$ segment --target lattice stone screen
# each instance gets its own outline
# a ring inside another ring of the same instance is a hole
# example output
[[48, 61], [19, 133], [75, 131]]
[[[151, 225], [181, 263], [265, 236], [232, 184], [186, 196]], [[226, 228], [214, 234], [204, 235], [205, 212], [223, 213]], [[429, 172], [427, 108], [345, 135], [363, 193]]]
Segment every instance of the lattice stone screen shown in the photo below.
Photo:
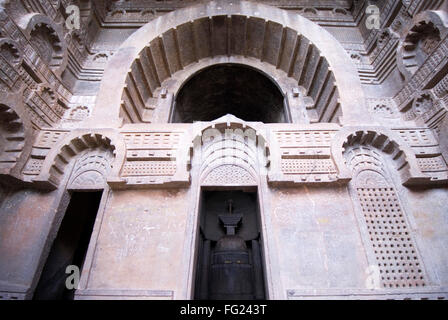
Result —
[[359, 204], [358, 220], [365, 229], [361, 232], [369, 257], [369, 264], [379, 268], [379, 279], [380, 285], [383, 289], [424, 287], [429, 285], [425, 273], [405, 210], [400, 201], [392, 177], [396, 172], [387, 164], [390, 159], [383, 153], [370, 146], [359, 145], [347, 150], [346, 157], [349, 165], [355, 173], [352, 183], [353, 188], [356, 193], [355, 197]]
[[357, 193], [368, 232], [368, 238], [373, 249], [374, 255], [380, 271], [381, 281], [382, 287], [387, 288], [417, 287], [426, 285], [424, 273], [405, 217], [395, 191], [393, 187], [375, 188], [367, 188], [357, 187]]

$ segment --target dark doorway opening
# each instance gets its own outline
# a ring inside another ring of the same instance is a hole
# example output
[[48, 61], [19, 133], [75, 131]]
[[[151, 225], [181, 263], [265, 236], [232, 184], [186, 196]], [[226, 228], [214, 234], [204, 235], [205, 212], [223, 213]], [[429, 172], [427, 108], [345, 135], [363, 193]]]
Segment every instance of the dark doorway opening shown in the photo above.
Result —
[[96, 217], [100, 204], [102, 196], [102, 192], [74, 192], [72, 196], [56, 237], [54, 241], [34, 294], [34, 300], [68, 300], [73, 299], [75, 290], [67, 290], [65, 281], [69, 275], [65, 273], [67, 266], [74, 265], [82, 269], [93, 229]]
[[262, 252], [258, 198], [256, 192], [235, 191], [202, 191], [199, 219], [200, 219], [195, 289], [194, 298], [200, 300], [262, 300], [266, 298], [265, 292], [264, 269], [262, 261]]
[[267, 123], [275, 123], [288, 122], [289, 117], [283, 94], [272, 80], [260, 72], [252, 68], [236, 64], [221, 64], [206, 68], [197, 73], [186, 82], [177, 95], [172, 117], [172, 123], [191, 123], [197, 121], [211, 121], [226, 115], [231, 114], [245, 121], [255, 121]]

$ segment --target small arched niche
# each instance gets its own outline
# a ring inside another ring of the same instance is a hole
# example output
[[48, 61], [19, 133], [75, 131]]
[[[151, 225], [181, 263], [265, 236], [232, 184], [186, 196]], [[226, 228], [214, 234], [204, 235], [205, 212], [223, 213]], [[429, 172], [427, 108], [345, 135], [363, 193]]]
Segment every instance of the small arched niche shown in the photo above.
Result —
[[276, 123], [289, 122], [289, 117], [283, 94], [276, 84], [266, 75], [248, 66], [237, 64], [219, 64], [202, 69], [187, 80], [177, 94], [174, 103], [170, 122], [177, 123], [191, 123], [197, 121], [211, 121], [219, 118], [227, 114], [231, 114], [242, 120], [267, 123]]

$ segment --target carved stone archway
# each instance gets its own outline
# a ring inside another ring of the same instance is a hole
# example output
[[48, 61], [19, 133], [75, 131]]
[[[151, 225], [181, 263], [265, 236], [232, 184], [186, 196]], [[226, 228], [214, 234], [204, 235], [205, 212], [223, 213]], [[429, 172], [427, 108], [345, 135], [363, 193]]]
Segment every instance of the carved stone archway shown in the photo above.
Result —
[[108, 172], [107, 181], [116, 182], [121, 179], [118, 177], [125, 158], [125, 145], [119, 135], [115, 133], [98, 131], [89, 133], [85, 132], [81, 133], [74, 131], [54, 148], [46, 158], [41, 171], [40, 175], [33, 180], [37, 186], [46, 189], [56, 189], [66, 175], [65, 169], [72, 159], [86, 150], [100, 148], [108, 150], [112, 153], [114, 159], [110, 161], [112, 169]]
[[[252, 69], [269, 79], [278, 89], [283, 95], [290, 107], [290, 111], [294, 116], [294, 106], [304, 99], [303, 93], [299, 96], [295, 97], [293, 93], [294, 89], [298, 88], [297, 83], [293, 78], [289, 77], [285, 72], [266, 62], [262, 62], [253, 58], [241, 56], [219, 56], [221, 57], [208, 58], [201, 60], [200, 63], [194, 63], [174, 73], [171, 77], [166, 79], [156, 90], [155, 97], [151, 99], [152, 103], [144, 115], [146, 117], [145, 121], [154, 122], [169, 122], [171, 118], [178, 95], [184, 86], [193, 78], [204, 70], [213, 66], [227, 65], [244, 67]], [[295, 119], [291, 119], [293, 123]], [[292, 118], [299, 118], [297, 116]]]
[[67, 65], [68, 61], [67, 43], [64, 38], [64, 34], [62, 26], [57, 24], [47, 16], [39, 13], [31, 13], [20, 18], [19, 24], [27, 38], [33, 46], [35, 51], [45, 63], [47, 63], [56, 74], [61, 75]]
[[112, 164], [114, 160], [114, 155], [112, 149], [101, 146], [94, 149], [89, 149], [84, 151], [77, 160], [66, 189], [75, 190], [101, 190], [105, 188], [108, 175], [112, 168]]
[[[270, 151], [264, 133], [257, 128], [257, 123], [251, 123], [251, 126], [232, 115], [227, 115], [212, 122], [212, 125], [205, 123], [198, 122], [193, 126], [199, 126], [197, 134], [193, 142], [193, 155], [192, 164], [197, 164], [199, 170], [196, 173], [199, 178], [200, 185], [205, 186], [257, 186], [262, 182], [261, 177], [266, 175], [267, 172], [262, 172], [269, 164], [268, 160]], [[236, 175], [232, 170], [238, 171], [241, 175]]]
[[371, 146], [389, 155], [395, 164], [395, 168], [400, 176], [402, 184], [407, 186], [420, 184], [429, 181], [430, 177], [422, 173], [419, 167], [414, 153], [409, 146], [404, 143], [401, 138], [391, 131], [380, 127], [360, 128], [353, 128], [347, 127], [339, 132], [334, 139], [332, 143], [332, 156], [339, 169], [339, 178], [347, 181], [352, 178], [352, 173], [349, 169], [344, 156], [348, 148], [356, 144], [367, 146]]
[[169, 78], [176, 72], [190, 65], [212, 57], [246, 56], [261, 61], [267, 62], [282, 70], [304, 87], [309, 95], [314, 97], [322, 109], [332, 105], [340, 105], [343, 117], [342, 123], [358, 123], [371, 120], [369, 114], [366, 110], [363, 91], [354, 65], [338, 41], [323, 28], [303, 17], [273, 7], [246, 1], [233, 1], [231, 6], [227, 1], [212, 1], [172, 12], [147, 24], [129, 37], [110, 61], [104, 75], [93, 116], [87, 125], [100, 126], [113, 124], [119, 126], [121, 122], [119, 119], [120, 109], [132, 112], [136, 122], [141, 121], [142, 114], [152, 106], [163, 81]]
[[15, 110], [6, 105], [0, 103], [0, 175], [4, 174], [7, 175], [19, 176], [18, 171], [20, 171], [16, 167], [20, 159], [25, 148], [26, 135], [27, 131], [21, 117], [17, 114]]
[[448, 35], [448, 18], [443, 12], [437, 11], [424, 11], [417, 15], [413, 18], [410, 25], [408, 25], [404, 36], [401, 38], [399, 46], [397, 50], [397, 65], [399, 70], [403, 77], [409, 80], [417, 71], [422, 66], [425, 61], [439, 45], [442, 40]]

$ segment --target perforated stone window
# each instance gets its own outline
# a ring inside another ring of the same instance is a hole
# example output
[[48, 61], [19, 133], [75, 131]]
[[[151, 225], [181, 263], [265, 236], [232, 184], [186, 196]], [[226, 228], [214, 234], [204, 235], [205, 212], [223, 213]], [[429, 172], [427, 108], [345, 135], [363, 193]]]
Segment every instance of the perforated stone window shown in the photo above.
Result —
[[325, 146], [330, 145], [335, 132], [325, 131], [295, 131], [285, 132], [281, 131], [276, 133], [278, 143], [280, 147], [293, 146], [313, 145], [318, 146]]
[[358, 187], [357, 192], [365, 222], [367, 227], [369, 240], [373, 250], [376, 261], [380, 271], [381, 286], [385, 288], [421, 287], [426, 285], [424, 273], [416, 248], [411, 236], [409, 228], [395, 191], [393, 187], [375, 188], [366, 188]]
[[147, 176], [162, 176], [166, 175], [169, 176], [174, 175], [177, 169], [176, 162], [172, 161], [132, 161], [125, 164], [123, 172], [123, 176], [138, 176], [142, 175]]
[[440, 156], [436, 157], [428, 158], [417, 158], [418, 164], [422, 171], [427, 172], [442, 171], [446, 171], [447, 167], [445, 163], [443, 158]]
[[357, 213], [358, 218], [362, 228], [361, 232], [368, 256], [369, 264], [379, 268], [379, 281], [382, 288], [387, 289], [403, 289], [430, 286], [412, 233], [406, 213], [400, 201], [392, 175], [397, 174], [389, 158], [383, 153], [370, 146], [362, 145], [355, 145], [346, 149], [345, 156], [349, 165], [353, 171], [354, 177], [352, 184], [360, 209]]
[[36, 159], [30, 158], [26, 165], [25, 169], [24, 169], [23, 173], [29, 175], [36, 175], [40, 173], [42, 166], [44, 161], [41, 159]]
[[292, 174], [313, 173], [335, 173], [336, 170], [331, 159], [282, 159], [281, 164], [282, 172], [286, 174]]
[[132, 133], [125, 134], [125, 141], [127, 148], [138, 148], [151, 146], [154, 147], [169, 147], [174, 146], [179, 144], [180, 137], [180, 133], [166, 132], [153, 132], [149, 133], [142, 133], [138, 134]]

